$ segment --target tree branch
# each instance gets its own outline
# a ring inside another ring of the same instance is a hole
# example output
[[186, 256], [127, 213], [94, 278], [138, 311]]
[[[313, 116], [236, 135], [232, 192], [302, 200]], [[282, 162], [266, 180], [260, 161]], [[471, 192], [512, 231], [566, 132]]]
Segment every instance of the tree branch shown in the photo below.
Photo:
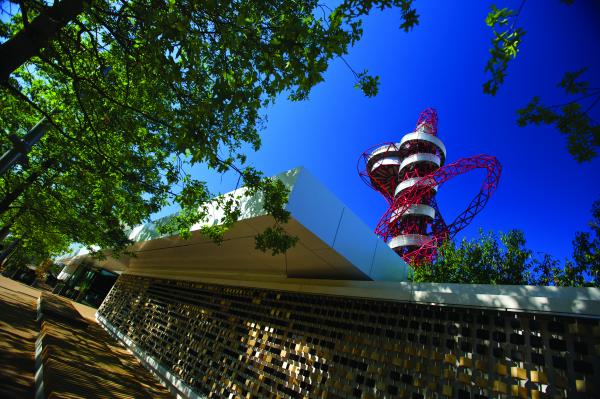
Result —
[[34, 56], [52, 40], [66, 25], [77, 17], [83, 10], [83, 0], [63, 0], [54, 2], [53, 6], [41, 10], [40, 14], [33, 19], [30, 23], [12, 37], [0, 45], [0, 82], [7, 82], [11, 73]]

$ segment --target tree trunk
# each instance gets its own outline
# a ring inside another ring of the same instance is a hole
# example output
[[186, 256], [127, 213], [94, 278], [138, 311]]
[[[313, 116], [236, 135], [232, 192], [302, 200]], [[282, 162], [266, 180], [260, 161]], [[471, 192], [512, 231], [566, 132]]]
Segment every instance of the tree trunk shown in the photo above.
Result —
[[72, 21], [83, 11], [84, 0], [63, 0], [61, 1], [55, 1], [53, 6], [42, 10], [40, 14], [33, 19], [29, 24], [11, 38], [0, 45], [0, 82], [7, 82], [11, 73], [16, 69], [34, 56], [38, 54], [40, 50], [46, 46], [48, 42], [54, 39], [59, 31]]

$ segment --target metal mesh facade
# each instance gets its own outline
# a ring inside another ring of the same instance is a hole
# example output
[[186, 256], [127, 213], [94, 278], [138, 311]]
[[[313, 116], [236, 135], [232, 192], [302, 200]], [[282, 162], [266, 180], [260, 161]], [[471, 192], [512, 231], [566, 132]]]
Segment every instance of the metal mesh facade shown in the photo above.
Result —
[[150, 356], [200, 394], [210, 397], [353, 398], [377, 398], [392, 397], [415, 398], [445, 397], [458, 398], [553, 398], [558, 397], [579, 398], [600, 397], [600, 324], [598, 320], [565, 316], [409, 303], [351, 297], [331, 296], [156, 279], [122, 275], [100, 309], [99, 314]]

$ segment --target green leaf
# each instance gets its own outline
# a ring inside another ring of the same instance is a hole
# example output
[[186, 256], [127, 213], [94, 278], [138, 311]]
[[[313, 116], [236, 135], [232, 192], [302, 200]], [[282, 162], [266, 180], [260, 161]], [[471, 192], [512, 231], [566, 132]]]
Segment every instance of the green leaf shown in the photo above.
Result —
[[[1, 147], [6, 150], [10, 144], [8, 134], [22, 135], [46, 114], [52, 118], [52, 128], [28, 155], [29, 168], [11, 170], [0, 183], [3, 192], [11, 192], [37, 174], [0, 219], [3, 224], [12, 223], [10, 235], [21, 240], [19, 250], [43, 258], [63, 251], [72, 243], [114, 250], [117, 255], [129, 246], [128, 233], [132, 227], [146, 221], [166, 205], [178, 206], [182, 212], [160, 225], [161, 232], [189, 237], [189, 228], [207, 215], [203, 204], [215, 198], [204, 182], [191, 177], [188, 171], [236, 173], [251, 192], [264, 194], [266, 207], [276, 225], [257, 237], [257, 248], [281, 253], [294, 245], [295, 239], [285, 234], [287, 191], [280, 182], [264, 179], [260, 171], [240, 166], [251, 161], [247, 154], [248, 149], [259, 150], [265, 119], [262, 111], [285, 91], [295, 100], [306, 99], [333, 60], [344, 55], [362, 36], [362, 19], [375, 9], [399, 8], [401, 16], [400, 27], [407, 31], [418, 25], [419, 17], [410, 0], [344, 1], [329, 14], [322, 17], [316, 2], [278, 1], [205, 2], [169, 0], [166, 7], [150, 7], [134, 1], [121, 8], [112, 3], [85, 4], [84, 10], [58, 32], [47, 36], [48, 44], [40, 48], [15, 71], [0, 90]], [[236, 203], [223, 202], [224, 212], [223, 224], [204, 228], [203, 233], [218, 243], [240, 214]], [[357, 85], [368, 97], [378, 94], [379, 78], [364, 72], [357, 77]], [[23, 25], [17, 14], [2, 19], [0, 34], [6, 39], [16, 36]], [[15, 59], [19, 55], [16, 50], [6, 59]], [[25, 102], [19, 92], [31, 100]], [[39, 7], [40, 14], [48, 11]]]
[[567, 94], [583, 94], [587, 93], [589, 87], [589, 83], [585, 81], [577, 81], [578, 78], [588, 70], [588, 67], [585, 67], [578, 70], [570, 72], [566, 72], [563, 78], [558, 86], [564, 88]]
[[377, 95], [379, 89], [379, 85], [380, 81], [379, 76], [372, 76], [368, 75], [368, 71], [365, 70], [357, 75], [358, 80], [356, 84], [355, 83], [355, 88], [359, 89], [368, 97], [373, 97]]

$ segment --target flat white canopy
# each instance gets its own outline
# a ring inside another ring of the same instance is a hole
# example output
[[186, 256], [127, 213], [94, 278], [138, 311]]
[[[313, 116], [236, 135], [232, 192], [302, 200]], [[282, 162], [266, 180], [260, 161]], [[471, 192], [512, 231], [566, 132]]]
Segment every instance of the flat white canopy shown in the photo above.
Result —
[[[304, 278], [348, 280], [405, 281], [409, 266], [378, 237], [349, 209], [307, 171], [303, 168], [295, 168], [277, 176], [289, 187], [290, 195], [286, 208], [291, 214], [290, 222], [283, 227], [289, 232], [299, 237], [299, 242], [285, 254], [273, 256], [255, 249], [254, 236], [272, 224], [272, 218], [264, 213], [262, 196], [256, 195], [243, 201], [241, 218], [227, 234], [223, 243], [218, 245], [200, 235], [199, 230], [203, 225], [219, 223], [222, 214], [216, 209], [208, 220], [192, 227], [192, 238], [185, 240], [177, 236], [159, 237], [152, 223], [133, 228], [129, 237], [136, 242], [129, 250], [135, 253], [135, 257], [124, 256], [118, 259], [110, 257], [103, 261], [94, 260], [82, 250], [71, 258], [70, 262], [92, 262], [110, 270], [166, 278], [174, 278], [179, 275], [194, 276], [216, 276], [276, 278]], [[224, 195], [235, 195], [244, 192], [243, 188]]]

